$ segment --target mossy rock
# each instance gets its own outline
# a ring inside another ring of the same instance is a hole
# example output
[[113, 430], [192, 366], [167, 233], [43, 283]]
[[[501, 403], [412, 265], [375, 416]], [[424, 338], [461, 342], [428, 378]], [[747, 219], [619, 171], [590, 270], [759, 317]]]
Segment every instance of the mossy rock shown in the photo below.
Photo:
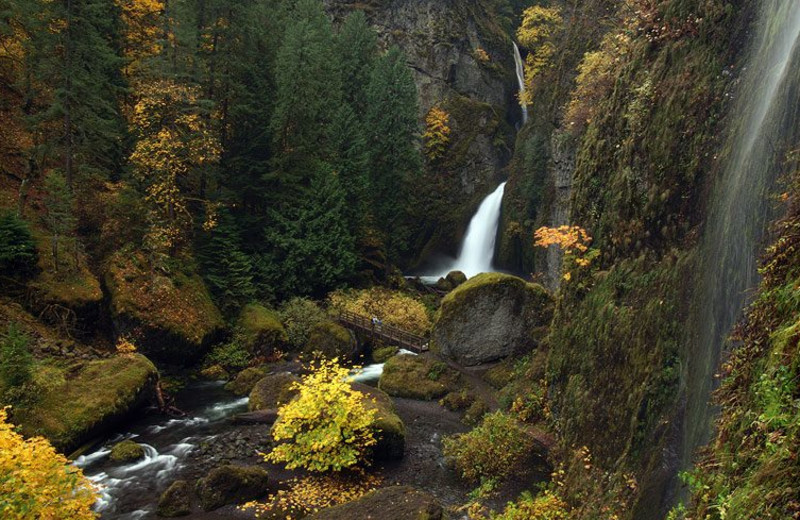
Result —
[[477, 425], [490, 410], [488, 404], [483, 399], [477, 398], [466, 410], [462, 422], [467, 425], [471, 425], [472, 426]]
[[204, 354], [208, 347], [220, 334], [225, 326], [221, 313], [214, 304], [207, 288], [199, 275], [192, 271], [175, 271], [168, 276], [154, 275], [144, 255], [137, 253], [117, 253], [109, 260], [104, 280], [109, 295], [112, 318], [118, 332], [131, 338], [141, 352], [159, 361], [174, 364], [186, 365], [196, 360]]
[[177, 480], [170, 485], [162, 494], [157, 505], [157, 515], [161, 517], [172, 518], [186, 516], [191, 513], [191, 489], [189, 483], [184, 480]]
[[139, 444], [131, 440], [126, 440], [114, 445], [111, 450], [109, 457], [112, 461], [119, 462], [133, 462], [143, 458], [145, 454], [144, 448]]
[[441, 520], [445, 518], [443, 507], [433, 495], [408, 486], [392, 486], [372, 492], [357, 500], [341, 505], [326, 509], [308, 517], [308, 520], [340, 520], [344, 519], [355, 520], [377, 519], [386, 520]]
[[452, 288], [455, 288], [467, 282], [468, 279], [464, 272], [458, 271], [451, 271], [445, 278]]
[[277, 408], [281, 405], [287, 403], [297, 395], [297, 390], [292, 389], [293, 384], [300, 381], [299, 377], [287, 372], [268, 375], [260, 379], [253, 387], [249, 395], [249, 411], [255, 411], [273, 409]]
[[373, 449], [373, 459], [378, 461], [395, 460], [402, 458], [405, 450], [406, 427], [396, 412], [394, 404], [390, 396], [381, 390], [359, 383], [352, 383], [352, 387], [368, 396], [367, 406], [377, 411], [372, 427], [377, 443]]
[[483, 376], [483, 380], [496, 389], [501, 389], [510, 383], [514, 375], [514, 366], [515, 360], [510, 357], [487, 370]]
[[469, 408], [475, 401], [475, 396], [466, 389], [462, 389], [459, 391], [454, 391], [449, 393], [439, 401], [439, 404], [450, 411], [461, 411]]
[[379, 383], [379, 388], [394, 397], [400, 397], [423, 400], [431, 400], [439, 398], [456, 389], [459, 374], [441, 362], [426, 356], [419, 356], [408, 354], [402, 354], [389, 359], [385, 364]]
[[389, 359], [394, 356], [399, 352], [399, 348], [394, 346], [387, 346], [383, 347], [380, 347], [374, 350], [372, 354], [373, 361], [376, 363], [385, 363]]
[[308, 343], [303, 352], [308, 355], [318, 352], [328, 359], [337, 358], [341, 360], [349, 360], [353, 358], [357, 346], [356, 341], [350, 331], [344, 327], [332, 321], [327, 321], [318, 324], [311, 330]]
[[212, 365], [202, 369], [199, 373], [200, 377], [206, 380], [211, 381], [227, 381], [230, 377], [229, 373], [220, 365]]
[[117, 356], [109, 359], [87, 362], [74, 375], [49, 389], [40, 396], [32, 407], [15, 412], [15, 419], [21, 424], [23, 433], [27, 436], [43, 435], [60, 451], [67, 452], [76, 448], [89, 439], [103, 435], [122, 422], [133, 411], [143, 405], [152, 397], [158, 373], [152, 362], [142, 355], [137, 354], [130, 356]]
[[267, 375], [266, 369], [257, 367], [251, 367], [245, 369], [238, 374], [233, 380], [226, 384], [225, 389], [231, 392], [238, 396], [245, 396], [250, 394], [256, 383]]
[[273, 311], [259, 304], [249, 304], [243, 308], [237, 322], [239, 336], [248, 352], [253, 355], [267, 355], [279, 350], [285, 349], [289, 340], [288, 335], [277, 314]]
[[228, 465], [212, 469], [208, 476], [197, 481], [197, 491], [202, 509], [206, 511], [210, 511], [229, 504], [237, 504], [258, 498], [267, 494], [268, 474], [265, 469], [255, 466], [240, 466]]
[[441, 354], [466, 366], [470, 366], [493, 361], [515, 354], [525, 353], [534, 349], [545, 336], [553, 314], [553, 301], [551, 295], [539, 285], [528, 283], [517, 277], [499, 273], [483, 273], [469, 280], [454, 290], [445, 297], [436, 315], [432, 337], [433, 346]]

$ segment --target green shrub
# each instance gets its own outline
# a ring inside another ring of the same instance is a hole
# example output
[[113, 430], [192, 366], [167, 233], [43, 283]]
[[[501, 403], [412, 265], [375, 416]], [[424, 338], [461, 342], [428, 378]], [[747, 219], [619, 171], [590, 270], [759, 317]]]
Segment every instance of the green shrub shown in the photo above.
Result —
[[0, 213], [0, 273], [7, 275], [18, 275], [32, 272], [37, 262], [37, 252], [34, 240], [27, 223], [14, 213]]
[[288, 335], [290, 346], [295, 350], [299, 350], [305, 347], [309, 339], [311, 330], [317, 325], [328, 319], [328, 317], [324, 310], [312, 300], [305, 298], [296, 297], [289, 300], [282, 305], [278, 313], [281, 320]]
[[447, 437], [443, 441], [443, 451], [445, 456], [450, 459], [463, 478], [474, 483], [489, 479], [502, 480], [515, 473], [529, 456], [533, 448], [533, 440], [513, 416], [500, 411], [485, 416], [480, 426], [465, 434], [459, 434]]
[[238, 340], [219, 345], [212, 350], [205, 358], [204, 366], [208, 367], [215, 366], [219, 366], [230, 372], [237, 372], [249, 366], [251, 362], [251, 357], [247, 349]]
[[10, 388], [19, 387], [31, 381], [33, 374], [33, 357], [30, 351], [30, 337], [19, 329], [16, 324], [11, 323], [5, 333], [0, 338], [0, 378], [5, 386]]

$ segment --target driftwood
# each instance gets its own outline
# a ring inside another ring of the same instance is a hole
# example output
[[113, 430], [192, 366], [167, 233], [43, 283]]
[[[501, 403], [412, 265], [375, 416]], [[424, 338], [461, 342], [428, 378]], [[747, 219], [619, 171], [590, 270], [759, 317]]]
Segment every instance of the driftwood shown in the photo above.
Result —
[[156, 396], [158, 407], [160, 412], [174, 417], [185, 417], [187, 414], [172, 404], [172, 398], [166, 398], [162, 389], [160, 379], [156, 384]]
[[238, 414], [231, 418], [230, 421], [234, 424], [250, 425], [257, 424], [271, 424], [275, 423], [278, 417], [278, 413], [277, 409], [268, 409], [266, 410], [262, 410]]

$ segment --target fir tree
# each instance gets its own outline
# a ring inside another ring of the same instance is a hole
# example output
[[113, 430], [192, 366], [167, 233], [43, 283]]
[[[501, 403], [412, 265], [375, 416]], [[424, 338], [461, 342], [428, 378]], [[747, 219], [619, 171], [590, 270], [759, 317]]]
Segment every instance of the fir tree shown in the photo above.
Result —
[[396, 258], [406, 252], [411, 224], [407, 221], [406, 206], [409, 184], [416, 179], [421, 169], [419, 146], [416, 87], [402, 52], [397, 47], [393, 47], [378, 60], [372, 73], [367, 92], [367, 123], [369, 131], [368, 142], [370, 150], [370, 168], [372, 192], [372, 203], [378, 227], [386, 234], [389, 252]]
[[37, 260], [37, 250], [34, 240], [27, 223], [14, 213], [10, 212], [2, 212], [0, 216], [0, 273], [13, 276], [30, 273], [36, 264]]
[[198, 255], [203, 271], [204, 279], [221, 309], [227, 311], [240, 307], [252, 300], [256, 292], [253, 283], [253, 268], [251, 260], [242, 250], [240, 234], [233, 217], [225, 211], [220, 213], [217, 225], [210, 233], [200, 246]]
[[369, 25], [365, 13], [361, 11], [356, 11], [347, 17], [341, 28], [337, 37], [336, 46], [340, 67], [343, 88], [344, 99], [350, 106], [359, 119], [365, 116], [367, 105], [367, 90], [378, 52], [376, 32]]

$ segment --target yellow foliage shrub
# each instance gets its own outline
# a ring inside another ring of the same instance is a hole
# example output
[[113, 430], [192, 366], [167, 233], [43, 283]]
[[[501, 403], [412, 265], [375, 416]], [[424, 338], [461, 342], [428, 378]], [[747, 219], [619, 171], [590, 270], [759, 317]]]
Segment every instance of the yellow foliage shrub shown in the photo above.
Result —
[[426, 130], [423, 136], [425, 145], [425, 152], [427, 157], [433, 161], [440, 158], [444, 155], [450, 140], [451, 129], [449, 126], [450, 115], [441, 108], [435, 106], [431, 108], [426, 117]]
[[525, 60], [525, 88], [520, 97], [520, 103], [524, 105], [531, 104], [534, 86], [540, 74], [552, 65], [552, 58], [556, 50], [553, 40], [554, 36], [563, 26], [563, 19], [558, 8], [543, 7], [538, 5], [527, 8], [523, 13], [522, 23], [517, 30], [517, 37], [520, 43], [530, 51]]
[[0, 518], [7, 520], [83, 520], [97, 518], [91, 509], [96, 499], [96, 492], [91, 483], [82, 473], [80, 469], [69, 465], [67, 459], [55, 451], [46, 439], [37, 437], [26, 440], [14, 431], [13, 425], [7, 422], [7, 409], [0, 409]]
[[299, 393], [297, 397], [279, 409], [277, 421], [272, 430], [273, 439], [279, 444], [269, 453], [264, 456], [267, 462], [285, 463], [287, 469], [304, 468], [313, 472], [338, 471], [366, 463], [370, 448], [376, 444], [372, 427], [377, 409], [367, 405], [367, 396], [351, 387], [349, 381], [349, 370], [341, 366], [337, 359], [327, 360], [322, 359], [312, 362], [309, 367], [309, 374], [303, 377], [301, 382], [292, 385]]
[[393, 325], [419, 335], [426, 335], [432, 325], [426, 307], [419, 301], [405, 294], [381, 288], [376, 287], [367, 290], [357, 291], [336, 291], [329, 296], [328, 301], [331, 308], [337, 311], [347, 311], [369, 317], [375, 316], [387, 324]]

